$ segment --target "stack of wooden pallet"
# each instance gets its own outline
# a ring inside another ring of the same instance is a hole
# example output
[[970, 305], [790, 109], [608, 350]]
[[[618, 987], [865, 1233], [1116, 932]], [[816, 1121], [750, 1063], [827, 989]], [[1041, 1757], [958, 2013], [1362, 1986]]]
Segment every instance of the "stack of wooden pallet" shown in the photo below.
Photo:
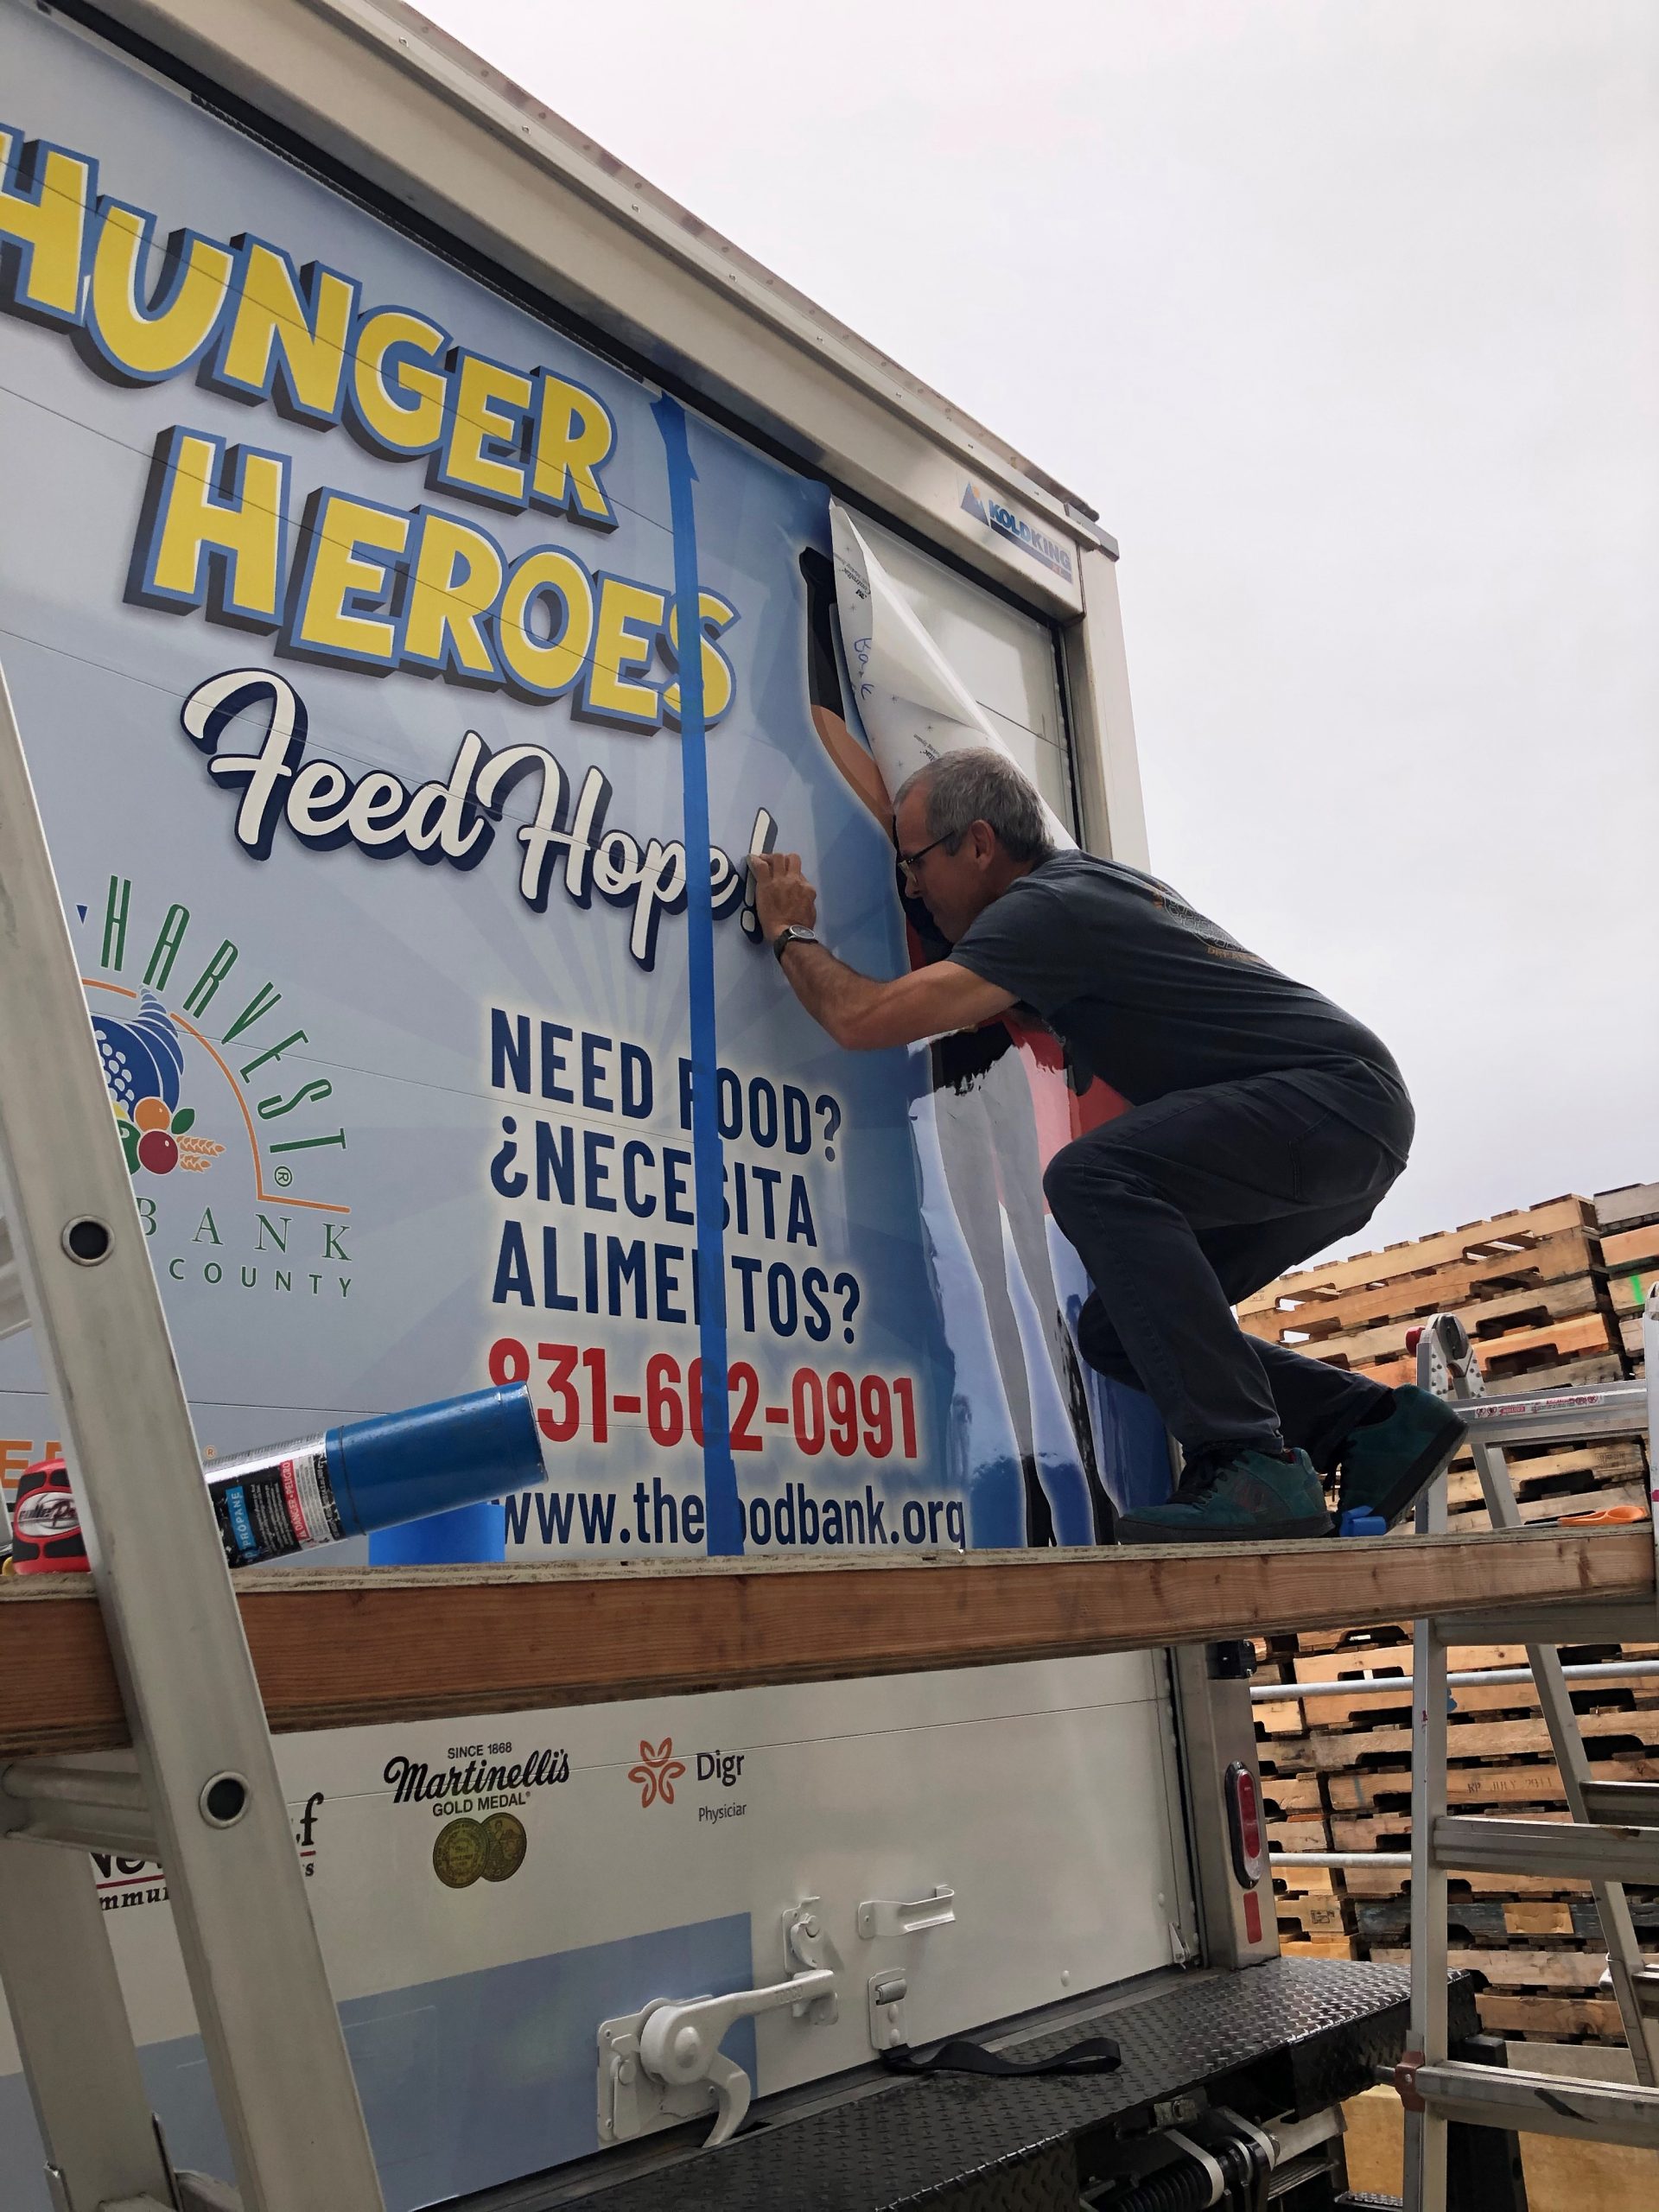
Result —
[[1457, 1313], [1478, 1344], [1488, 1382], [1520, 1389], [1588, 1382], [1620, 1373], [1620, 1343], [1610, 1324], [1596, 1208], [1588, 1198], [1565, 1197], [1427, 1237], [1323, 1263], [1282, 1276], [1241, 1305], [1238, 1317], [1247, 1331], [1391, 1385], [1412, 1379], [1414, 1369], [1407, 1338], [1426, 1316], [1439, 1310]]
[[1648, 1294], [1659, 1282], [1659, 1184], [1649, 1183], [1598, 1193], [1595, 1203], [1604, 1262], [1608, 1273], [1611, 1301], [1631, 1374], [1643, 1374], [1643, 1313]]
[[[1618, 1377], [1639, 1357], [1641, 1285], [1659, 1276], [1659, 1184], [1584, 1198], [1567, 1197], [1416, 1241], [1302, 1269], [1270, 1285], [1239, 1309], [1246, 1330], [1394, 1385], [1414, 1377], [1408, 1333], [1435, 1311], [1456, 1313], [1476, 1344], [1488, 1389], [1532, 1390]], [[1398, 1627], [1259, 1641], [1257, 1681], [1283, 1683], [1285, 1698], [1255, 1707], [1270, 1839], [1280, 1850], [1397, 1853], [1409, 1849], [1411, 1631]], [[1606, 1959], [1587, 1885], [1562, 1879], [1474, 1876], [1452, 1883], [1452, 1963], [1477, 1967], [1486, 1978], [1479, 2008], [1486, 2028], [1513, 2037], [1621, 2040], [1616, 2005], [1600, 1981]], [[1450, 1729], [1449, 1785], [1453, 1810], [1565, 1818], [1565, 1800], [1536, 1697], [1525, 1683], [1459, 1688]], [[1401, 1867], [1288, 1868], [1276, 1878], [1281, 1940], [1287, 1951], [1399, 1961], [1407, 1955], [1409, 1880]], [[1618, 1440], [1516, 1449], [1506, 1456], [1523, 1516], [1532, 1522], [1647, 1500], [1646, 1459], [1640, 1442]], [[1659, 1780], [1659, 1676], [1589, 1686], [1573, 1694], [1593, 1771], [1605, 1779]], [[1485, 1524], [1478, 1479], [1467, 1452], [1452, 1463], [1447, 1500], [1454, 1524]], [[1398, 1696], [1298, 1698], [1298, 1683], [1353, 1676], [1397, 1680]], [[1483, 1647], [1453, 1651], [1450, 1663], [1462, 1670], [1525, 1664], [1521, 1648]], [[1637, 1928], [1659, 1952], [1659, 1896], [1631, 1892]], [[1563, 1652], [1569, 1662], [1618, 1657], [1610, 1647]]]
[[[1408, 1339], [1427, 1316], [1441, 1310], [1457, 1313], [1474, 1341], [1489, 1389], [1512, 1390], [1580, 1385], [1620, 1376], [1628, 1370], [1608, 1282], [1596, 1205], [1581, 1197], [1565, 1197], [1431, 1236], [1321, 1264], [1280, 1277], [1239, 1307], [1240, 1323], [1249, 1332], [1393, 1385], [1413, 1379], [1415, 1363]], [[1644, 1459], [1639, 1443], [1615, 1440], [1582, 1447], [1535, 1446], [1510, 1454], [1510, 1472], [1525, 1518], [1536, 1520], [1645, 1499]], [[1486, 1519], [1472, 1460], [1465, 1452], [1452, 1470], [1447, 1501], [1453, 1521]], [[1655, 1217], [1659, 1222], [1659, 1186], [1648, 1185]]]
[[[1262, 1644], [1258, 1680], [1283, 1681], [1286, 1699], [1256, 1706], [1270, 1840], [1281, 1850], [1398, 1853], [1409, 1849], [1411, 1644], [1406, 1625], [1349, 1636], [1307, 1634]], [[1472, 1876], [1452, 1880], [1452, 1964], [1477, 1968], [1486, 1979], [1479, 2006], [1486, 2028], [1514, 2037], [1622, 2039], [1615, 2004], [1600, 1983], [1606, 1956], [1587, 1885], [1562, 1878]], [[1565, 1819], [1565, 1796], [1531, 1684], [1460, 1687], [1449, 1725], [1448, 1789], [1453, 1811]], [[1335, 1869], [1289, 1868], [1276, 1879], [1281, 1945], [1296, 1953], [1403, 1961], [1408, 1941], [1408, 1877], [1402, 1867], [1358, 1866]], [[1573, 1696], [1594, 1775], [1606, 1780], [1659, 1781], [1659, 1675], [1580, 1688]], [[1297, 1682], [1349, 1678], [1397, 1681], [1398, 1695], [1295, 1697]], [[1525, 1666], [1522, 1647], [1455, 1648], [1449, 1659], [1455, 1669]], [[1659, 1895], [1631, 1891], [1638, 1930], [1659, 1949]], [[1564, 1649], [1568, 1663], [1603, 1662], [1620, 1655], [1613, 1646]], [[1624, 1657], [1659, 1656], [1656, 1646], [1624, 1649]]]

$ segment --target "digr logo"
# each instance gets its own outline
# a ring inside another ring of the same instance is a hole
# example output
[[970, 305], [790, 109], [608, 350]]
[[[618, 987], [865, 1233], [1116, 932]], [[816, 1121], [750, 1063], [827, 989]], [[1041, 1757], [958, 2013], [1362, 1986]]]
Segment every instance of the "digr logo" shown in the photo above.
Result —
[[659, 1801], [669, 1805], [674, 1802], [674, 1783], [686, 1774], [685, 1764], [674, 1757], [671, 1736], [655, 1747], [644, 1738], [639, 1743], [639, 1763], [630, 1770], [628, 1778], [640, 1786], [642, 1808]]
[[[686, 1763], [675, 1756], [672, 1738], [666, 1738], [658, 1747], [643, 1739], [639, 1745], [639, 1763], [629, 1770], [629, 1779], [640, 1786], [642, 1808], [658, 1802], [671, 1804], [675, 1802], [674, 1783], [687, 1775]], [[693, 1752], [696, 1780], [700, 1783], [717, 1782], [727, 1790], [734, 1787], [742, 1773], [746, 1754], [718, 1749]]]

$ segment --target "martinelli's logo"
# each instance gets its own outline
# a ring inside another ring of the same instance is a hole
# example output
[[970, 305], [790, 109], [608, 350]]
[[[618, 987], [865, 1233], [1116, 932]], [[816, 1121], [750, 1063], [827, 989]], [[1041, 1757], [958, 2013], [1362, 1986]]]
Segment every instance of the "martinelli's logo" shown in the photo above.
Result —
[[280, 982], [254, 969], [244, 946], [183, 901], [152, 898], [130, 878], [111, 876], [102, 902], [74, 909], [87, 938], [82, 978], [111, 1106], [158, 1275], [204, 1287], [340, 1300], [351, 1294], [353, 1255], [346, 1239], [351, 1210], [339, 1194], [349, 1134], [340, 1118], [334, 1074]]
[[92, 1024], [130, 1173], [166, 1175], [179, 1170], [204, 1173], [226, 1149], [222, 1143], [194, 1132], [195, 1109], [180, 1101], [186, 1056], [175, 1026], [155, 992], [142, 990], [137, 1014], [130, 1020], [95, 1012]]

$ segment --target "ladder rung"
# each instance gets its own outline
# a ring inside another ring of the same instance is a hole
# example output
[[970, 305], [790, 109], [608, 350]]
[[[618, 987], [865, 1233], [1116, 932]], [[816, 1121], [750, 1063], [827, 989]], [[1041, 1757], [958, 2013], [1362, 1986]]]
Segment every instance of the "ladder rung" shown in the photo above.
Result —
[[197, 2172], [180, 2172], [176, 2177], [181, 2212], [243, 2212], [243, 2199], [235, 2189]]
[[1659, 1783], [1600, 1781], [1591, 1780], [1583, 1786], [1586, 1815], [1591, 1822], [1638, 1827], [1659, 1827]]
[[1444, 1869], [1554, 1875], [1624, 1883], [1659, 1883], [1659, 1830], [1624, 1826], [1600, 1826], [1552, 1821], [1442, 1816], [1433, 1822], [1432, 1846], [1434, 1864]]
[[1454, 1400], [1451, 1407], [1465, 1422], [1468, 1443], [1487, 1448], [1556, 1441], [1582, 1442], [1592, 1437], [1645, 1435], [1649, 1422], [1649, 1395], [1644, 1382], [1605, 1382], [1578, 1391], [1491, 1395]]
[[130, 1753], [16, 1761], [0, 1766], [0, 1830], [10, 1840], [66, 1845], [151, 1859], [162, 1857], [150, 1811]]
[[1659, 2090], [1452, 2062], [1414, 2068], [1412, 2086], [1438, 2118], [1469, 2125], [1600, 2139], [1643, 2148], [1659, 2148]]
[[30, 1326], [30, 1319], [18, 1267], [16, 1262], [10, 1230], [3, 1215], [0, 1215], [0, 1339]]

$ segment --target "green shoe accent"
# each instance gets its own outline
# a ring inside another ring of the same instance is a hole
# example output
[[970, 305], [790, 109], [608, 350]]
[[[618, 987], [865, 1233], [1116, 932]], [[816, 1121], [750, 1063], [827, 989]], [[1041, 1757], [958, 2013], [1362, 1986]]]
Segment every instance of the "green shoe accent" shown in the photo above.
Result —
[[1409, 1383], [1392, 1390], [1393, 1409], [1382, 1421], [1357, 1429], [1350, 1436], [1339, 1456], [1338, 1515], [1357, 1509], [1377, 1514], [1391, 1527], [1410, 1510], [1421, 1493], [1450, 1461], [1465, 1436], [1465, 1425], [1448, 1403]]
[[1118, 1519], [1118, 1540], [1124, 1543], [1227, 1542], [1322, 1536], [1329, 1534], [1333, 1524], [1325, 1506], [1322, 1484], [1306, 1452], [1297, 1451], [1285, 1457], [1262, 1450], [1243, 1449], [1226, 1459], [1202, 1461], [1184, 1475], [1174, 1498], [1166, 1505], [1146, 1508]]

